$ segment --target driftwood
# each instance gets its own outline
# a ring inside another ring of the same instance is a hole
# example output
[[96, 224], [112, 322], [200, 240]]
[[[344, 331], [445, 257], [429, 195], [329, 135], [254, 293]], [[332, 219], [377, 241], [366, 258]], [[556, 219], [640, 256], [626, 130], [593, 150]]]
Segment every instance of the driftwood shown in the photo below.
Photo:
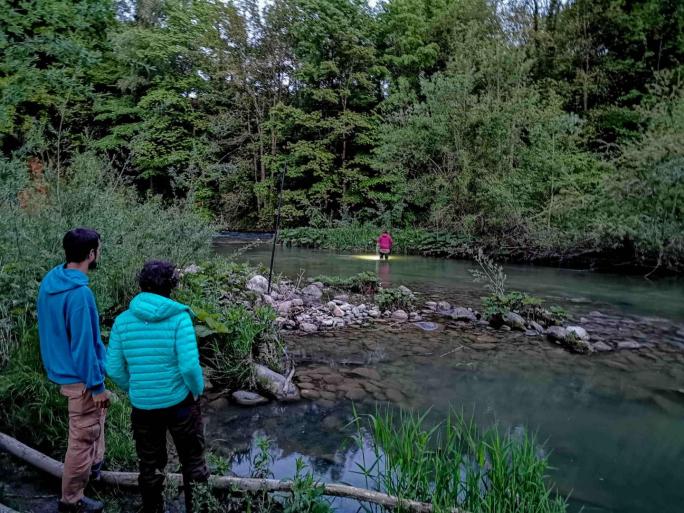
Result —
[[[433, 508], [432, 504], [415, 501], [392, 496], [382, 493], [341, 484], [321, 484], [324, 488], [324, 495], [354, 499], [379, 505], [394, 509], [399, 507], [407, 511], [417, 513], [433, 513]], [[18, 458], [57, 478], [61, 478], [63, 469], [62, 463], [34, 449], [3, 433], [0, 433], [0, 448]], [[280, 481], [273, 479], [262, 479], [220, 476], [211, 476], [209, 483], [214, 489], [253, 492], [263, 491], [268, 492], [290, 492], [293, 485], [292, 481]], [[101, 481], [108, 484], [123, 487], [138, 487], [138, 473], [132, 472], [121, 472], [103, 471]], [[171, 473], [166, 476], [168, 481], [178, 485], [182, 484], [182, 475]], [[467, 513], [462, 510], [455, 508], [451, 513]]]

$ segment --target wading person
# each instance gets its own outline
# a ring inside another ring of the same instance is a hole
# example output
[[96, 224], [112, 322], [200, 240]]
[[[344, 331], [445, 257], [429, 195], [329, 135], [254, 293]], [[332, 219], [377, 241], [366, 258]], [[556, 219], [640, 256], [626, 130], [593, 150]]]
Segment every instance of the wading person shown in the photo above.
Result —
[[388, 260], [393, 246], [393, 241], [391, 236], [387, 230], [383, 230], [382, 234], [378, 237], [377, 241], [379, 254], [381, 261], [384, 257], [384, 259]]
[[49, 379], [60, 385], [60, 392], [68, 398], [69, 429], [67, 450], [64, 461], [61, 498], [58, 503], [58, 512], [96, 513], [103, 511], [104, 503], [83, 496], [89, 478], [98, 478], [104, 455], [105, 444], [104, 421], [109, 397], [104, 385], [105, 367], [105, 348], [100, 337], [99, 318], [93, 294], [88, 285], [88, 272], [96, 268], [100, 253], [100, 236], [94, 229], [78, 228], [67, 232], [63, 239], [66, 262], [52, 269], [41, 282], [37, 304], [38, 320], [41, 356]]
[[199, 399], [204, 387], [203, 376], [189, 307], [168, 298], [178, 283], [178, 275], [172, 263], [151, 260], [145, 264], [138, 277], [141, 292], [131, 301], [129, 309], [117, 317], [111, 332], [106, 365], [107, 373], [113, 381], [128, 393], [133, 407], [131, 417], [133, 431], [139, 463], [139, 481], [144, 513], [162, 513], [164, 509], [163, 495], [165, 468], [167, 463], [166, 432], [171, 433], [182, 468], [186, 510], [192, 512], [192, 491], [195, 484], [207, 481], [209, 475], [204, 456], [205, 445]]

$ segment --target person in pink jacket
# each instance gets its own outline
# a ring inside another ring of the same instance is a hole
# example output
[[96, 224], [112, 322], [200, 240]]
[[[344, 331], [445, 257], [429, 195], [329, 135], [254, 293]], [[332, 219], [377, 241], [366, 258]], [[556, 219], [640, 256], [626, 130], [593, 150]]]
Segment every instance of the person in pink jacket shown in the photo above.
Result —
[[391, 252], [392, 247], [393, 243], [393, 239], [386, 229], [382, 233], [377, 240], [379, 254], [381, 259], [388, 259]]

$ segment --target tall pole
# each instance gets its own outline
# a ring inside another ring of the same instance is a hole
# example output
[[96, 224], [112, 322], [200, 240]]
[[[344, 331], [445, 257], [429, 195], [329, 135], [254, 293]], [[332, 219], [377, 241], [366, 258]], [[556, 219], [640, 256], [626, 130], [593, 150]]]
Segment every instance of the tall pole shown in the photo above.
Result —
[[271, 290], [272, 276], [274, 264], [275, 252], [281, 213], [282, 196], [285, 176], [287, 169], [287, 165], [286, 163], [281, 173], [278, 196], [278, 201], [275, 222], [272, 250], [270, 264], [267, 293], [270, 294]]

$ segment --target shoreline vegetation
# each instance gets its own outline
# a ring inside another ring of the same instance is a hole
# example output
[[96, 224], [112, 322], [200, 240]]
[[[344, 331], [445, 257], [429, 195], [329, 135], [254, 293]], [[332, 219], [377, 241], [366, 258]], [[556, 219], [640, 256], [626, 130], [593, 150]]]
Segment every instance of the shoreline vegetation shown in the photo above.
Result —
[[[659, 266], [656, 254], [640, 254], [633, 245], [626, 243], [611, 247], [582, 248], [578, 247], [550, 247], [539, 245], [525, 245], [494, 237], [476, 237], [463, 233], [455, 233], [419, 228], [398, 228], [389, 230], [394, 240], [393, 253], [431, 257], [474, 260], [480, 249], [492, 258], [501, 262], [563, 267], [594, 271], [653, 276], [678, 275], [684, 273], [684, 268], [677, 263], [669, 267]], [[376, 252], [376, 240], [383, 227], [365, 224], [323, 228], [302, 227], [280, 229], [278, 240], [284, 246], [351, 252]]]

